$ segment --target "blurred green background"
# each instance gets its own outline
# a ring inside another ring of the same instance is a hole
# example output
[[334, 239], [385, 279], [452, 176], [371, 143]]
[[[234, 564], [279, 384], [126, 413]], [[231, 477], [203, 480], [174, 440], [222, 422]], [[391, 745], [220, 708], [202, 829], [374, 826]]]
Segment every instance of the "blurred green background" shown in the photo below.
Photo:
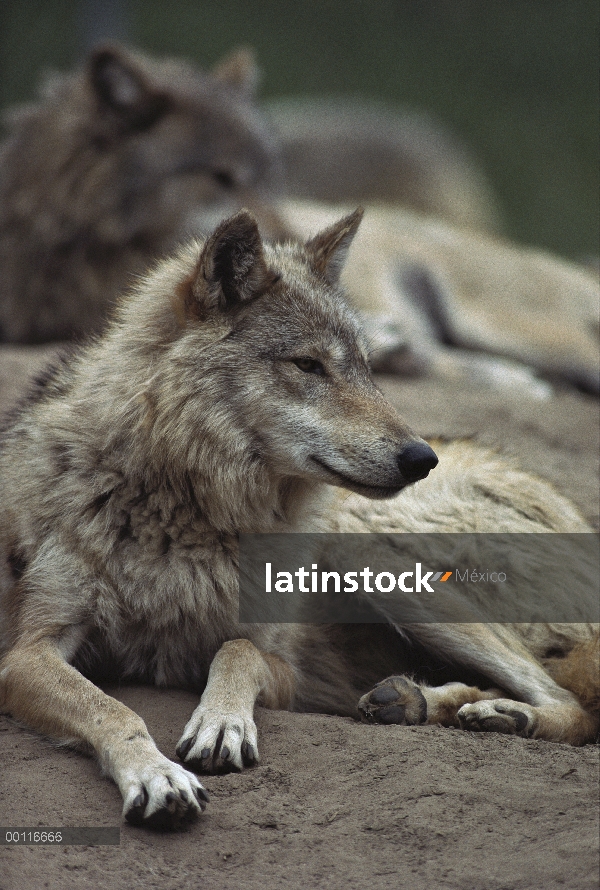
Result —
[[391, 105], [429, 110], [442, 120], [470, 146], [498, 192], [509, 236], [575, 258], [598, 254], [599, 224], [598, 177], [598, 0], [334, 0], [208, 0], [204, 2], [144, 0], [0, 0], [0, 106], [32, 98], [43, 69], [72, 67], [96, 39], [120, 38], [153, 53], [181, 55], [207, 67], [237, 44], [253, 46], [263, 71], [262, 97], [271, 98], [295, 95], [350, 94], [383, 100]]

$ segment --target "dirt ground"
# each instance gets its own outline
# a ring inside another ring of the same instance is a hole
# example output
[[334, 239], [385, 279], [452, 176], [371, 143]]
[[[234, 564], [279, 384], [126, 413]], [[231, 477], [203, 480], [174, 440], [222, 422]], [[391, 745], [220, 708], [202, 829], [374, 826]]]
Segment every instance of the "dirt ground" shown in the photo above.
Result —
[[[435, 727], [366, 726], [349, 719], [258, 710], [262, 763], [246, 773], [206, 777], [211, 802], [204, 816], [186, 833], [161, 835], [122, 825], [120, 846], [0, 847], [0, 890], [56, 890], [195, 887], [270, 890], [274, 888], [382, 888], [498, 890], [581, 890], [598, 887], [598, 748], [591, 745], [581, 748], [490, 734], [472, 734]], [[464, 384], [380, 379], [381, 386], [412, 426], [423, 435], [472, 436], [518, 458], [522, 466], [548, 479], [573, 498], [590, 521], [598, 528], [599, 402], [571, 392], [559, 392], [551, 401], [537, 402], [518, 396], [474, 390]], [[117, 790], [86, 757], [54, 746], [3, 716], [0, 720], [0, 825], [14, 827], [119, 826], [121, 800]], [[144, 719], [162, 751], [170, 756], [196, 701], [189, 693], [125, 686], [111, 692], [136, 710]], [[40, 366], [50, 350], [3, 347], [0, 351], [0, 408], [7, 407], [23, 387], [27, 373]]]

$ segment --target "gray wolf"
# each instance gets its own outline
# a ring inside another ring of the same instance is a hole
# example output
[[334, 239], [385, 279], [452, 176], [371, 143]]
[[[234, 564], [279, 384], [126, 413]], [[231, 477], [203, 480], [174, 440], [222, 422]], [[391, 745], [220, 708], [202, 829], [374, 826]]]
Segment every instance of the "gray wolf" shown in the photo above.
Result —
[[0, 341], [36, 343], [70, 338], [99, 330], [121, 290], [153, 261], [168, 252], [183, 238], [210, 231], [219, 220], [242, 206], [250, 207], [266, 232], [274, 236], [281, 232], [272, 197], [280, 192], [281, 161], [276, 137], [253, 100], [257, 71], [250, 53], [241, 49], [204, 74], [180, 60], [153, 60], [119, 46], [101, 46], [92, 52], [81, 70], [46, 82], [41, 100], [11, 115], [9, 135], [0, 152]]
[[[416, 435], [386, 402], [370, 376], [365, 338], [339, 284], [341, 269], [362, 214], [356, 210], [303, 244], [263, 242], [253, 215], [244, 210], [222, 222], [206, 240], [195, 240], [155, 266], [121, 303], [107, 331], [46, 372], [5, 422], [0, 445], [0, 480], [3, 508], [0, 518], [1, 708], [38, 731], [92, 753], [122, 792], [124, 817], [134, 823], [172, 829], [193, 820], [207, 800], [195, 772], [249, 766], [259, 758], [253, 704], [352, 715], [359, 699], [366, 719], [403, 723], [437, 722], [581, 744], [595, 735], [598, 722], [591, 709], [592, 679], [582, 673], [576, 647], [593, 645], [595, 629], [587, 624], [553, 626], [408, 624], [401, 619], [406, 602], [372, 601], [390, 623], [355, 627], [284, 624], [240, 624], [238, 616], [238, 541], [241, 532], [360, 531], [462, 530], [561, 531], [590, 531], [573, 506], [548, 486], [465, 442], [433, 448]], [[177, 745], [181, 766], [159, 752], [141, 718], [94, 685], [109, 678], [192, 688], [202, 696]], [[419, 659], [452, 667], [451, 684], [432, 687], [405, 677]], [[558, 685], [545, 665], [557, 650], [571, 666]], [[493, 689], [461, 682], [477, 671]]]

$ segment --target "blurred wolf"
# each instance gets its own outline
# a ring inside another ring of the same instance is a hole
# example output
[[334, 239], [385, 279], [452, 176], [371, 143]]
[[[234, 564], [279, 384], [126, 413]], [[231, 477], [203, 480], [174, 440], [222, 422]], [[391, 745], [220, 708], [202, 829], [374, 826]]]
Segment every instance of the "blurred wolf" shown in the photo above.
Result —
[[324, 98], [289, 98], [269, 102], [267, 108], [279, 135], [286, 173], [287, 194], [291, 197], [331, 204], [382, 204], [405, 208], [423, 215], [442, 219], [454, 226], [478, 231], [497, 232], [502, 227], [498, 203], [485, 176], [466, 147], [438, 121], [423, 113], [393, 110], [373, 100], [367, 101], [343, 95]]
[[221, 62], [211, 73], [201, 73], [180, 60], [153, 60], [114, 45], [96, 49], [79, 72], [48, 81], [41, 101], [13, 115], [9, 138], [2, 146], [0, 166], [0, 341], [35, 343], [69, 338], [100, 329], [115, 298], [134, 276], [186, 236], [210, 231], [219, 220], [243, 205], [251, 208], [266, 232], [275, 236], [281, 231], [272, 197], [281, 191], [281, 164], [277, 141], [252, 99], [258, 73], [249, 52], [241, 50]]
[[[600, 291], [598, 277], [592, 271], [539, 250], [514, 245], [485, 234], [449, 226], [443, 221], [397, 208], [379, 206], [369, 209], [342, 277], [355, 306], [359, 310], [371, 344], [373, 369], [387, 373], [428, 374], [446, 379], [463, 378], [497, 388], [520, 388], [527, 397], [546, 398], [553, 392], [547, 382], [567, 384], [597, 396], [600, 392]], [[343, 209], [292, 199], [281, 206], [284, 217], [302, 238], [332, 222]]]
[[[376, 593], [370, 603], [390, 624], [330, 628], [292, 624], [240, 624], [238, 608], [238, 535], [249, 532], [354, 531], [590, 531], [573, 506], [547, 486], [465, 443], [440, 447], [441, 467], [435, 453], [388, 405], [370, 377], [365, 339], [338, 283], [342, 265], [362, 215], [357, 210], [303, 244], [263, 244], [255, 219], [245, 210], [221, 223], [207, 241], [194, 241], [155, 267], [122, 304], [107, 332], [46, 373], [6, 423], [0, 442], [0, 631], [0, 706], [38, 731], [93, 752], [121, 790], [127, 820], [171, 829], [196, 817], [207, 797], [192, 770], [240, 769], [258, 758], [253, 710], [256, 699], [270, 707], [354, 714], [358, 697], [388, 673], [393, 675], [361, 699], [366, 719], [403, 723], [438, 722], [581, 744], [594, 736], [598, 723], [591, 710], [594, 684], [589, 650], [595, 636], [592, 625], [551, 625], [411, 624], [405, 629], [430, 665], [454, 665], [454, 681], [475, 670], [498, 688], [485, 690], [455, 682], [434, 689], [399, 675], [415, 666], [399, 629], [415, 604], [410, 594], [394, 602]], [[176, 747], [185, 769], [160, 753], [140, 718], [87, 679], [135, 680], [196, 689], [203, 694]], [[554, 650], [568, 662], [577, 644], [587, 648], [563, 675], [564, 689], [541, 666]], [[560, 585], [560, 596], [594, 598], [594, 577], [583, 591]], [[533, 571], [522, 580], [543, 595]], [[470, 609], [467, 586], [462, 608]], [[346, 490], [336, 503], [335, 488]]]
[[[47, 81], [40, 102], [8, 116], [10, 135], [0, 152], [0, 341], [38, 343], [98, 331], [116, 297], [134, 276], [188, 235], [207, 234], [217, 222], [242, 205], [250, 207], [266, 235], [286, 237], [295, 231], [279, 217], [277, 203], [285, 188], [292, 194], [306, 194], [307, 183], [299, 187], [298, 178], [309, 179], [313, 194], [320, 195], [319, 180], [334, 184], [330, 171], [319, 172], [325, 160], [334, 165], [341, 192], [334, 196], [353, 201], [358, 184], [357, 169], [370, 171], [370, 182], [356, 194], [372, 200], [385, 193], [388, 200], [461, 224], [489, 227], [494, 213], [487, 189], [465, 152], [454, 147], [438, 128], [412, 122], [408, 137], [395, 118], [366, 107], [334, 108], [314, 117], [321, 105], [284, 107], [272, 126], [253, 100], [259, 73], [248, 50], [240, 50], [204, 74], [180, 61], [151, 59], [117, 46], [97, 48], [79, 72]], [[339, 144], [346, 153], [341, 159], [333, 146]]]

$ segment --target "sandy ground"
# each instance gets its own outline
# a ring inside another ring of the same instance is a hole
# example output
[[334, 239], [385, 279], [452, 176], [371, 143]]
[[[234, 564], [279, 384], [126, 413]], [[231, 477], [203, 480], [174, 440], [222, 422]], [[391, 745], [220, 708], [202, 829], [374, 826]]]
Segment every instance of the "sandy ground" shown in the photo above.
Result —
[[[477, 735], [435, 727], [364, 726], [350, 719], [258, 710], [262, 763], [246, 773], [205, 778], [212, 802], [201, 820], [185, 833], [161, 835], [122, 825], [120, 846], [0, 847], [0, 890], [110, 888], [235, 887], [268, 890], [272, 888], [466, 888], [470, 890], [542, 890], [598, 887], [598, 748], [592, 745], [580, 748], [491, 734]], [[467, 385], [379, 380], [390, 399], [419, 433], [452, 437], [468, 435], [517, 457], [523, 467], [549, 479], [575, 500], [590, 521], [598, 528], [598, 401], [564, 391], [549, 402], [533, 402], [518, 396], [472, 390]], [[4, 827], [119, 826], [120, 795], [90, 759], [50, 744], [5, 717], [0, 718], [0, 822]], [[163, 753], [170, 755], [197, 700], [189, 693], [128, 687], [110, 691], [141, 714]], [[43, 363], [47, 349], [0, 349], [0, 409], [16, 398], [28, 373]]]

